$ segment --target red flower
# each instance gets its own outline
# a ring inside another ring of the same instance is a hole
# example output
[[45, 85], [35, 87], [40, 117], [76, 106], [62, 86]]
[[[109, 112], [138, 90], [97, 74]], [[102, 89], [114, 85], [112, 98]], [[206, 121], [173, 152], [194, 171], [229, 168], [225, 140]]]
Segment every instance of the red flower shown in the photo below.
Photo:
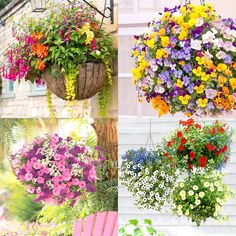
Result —
[[207, 160], [206, 156], [201, 156], [200, 159], [200, 167], [203, 167], [203, 169], [206, 165]]
[[199, 124], [195, 124], [195, 127], [199, 129], [201, 129], [201, 125]]
[[221, 133], [225, 133], [223, 132], [225, 131], [223, 127], [218, 127], [218, 131]]
[[168, 159], [171, 161], [174, 159], [170, 156], [168, 156]]
[[211, 144], [207, 144], [206, 147], [209, 151], [215, 151], [216, 150], [216, 146], [212, 146]]
[[177, 136], [178, 138], [182, 137], [182, 132], [180, 131], [177, 132]]
[[97, 48], [96, 38], [94, 38], [91, 43], [91, 48], [92, 50], [96, 50]]
[[178, 148], [179, 151], [183, 151], [184, 150], [184, 146], [180, 145]]
[[182, 138], [181, 140], [181, 144], [184, 145], [186, 142], [187, 141], [186, 138]]
[[164, 156], [167, 157], [169, 156], [169, 153], [165, 153]]
[[190, 159], [192, 160], [196, 158], [196, 156], [194, 152], [190, 152]]
[[181, 119], [179, 123], [183, 125], [184, 126], [188, 126], [188, 127], [193, 125], [194, 124], [194, 120], [191, 118], [186, 121], [182, 121]]
[[220, 151], [223, 153], [227, 151], [228, 147], [225, 145]]
[[170, 141], [167, 142], [167, 147], [170, 147], [172, 144], [172, 142]]
[[216, 151], [215, 154], [217, 158], [219, 156], [221, 152], [220, 151]]
[[191, 170], [193, 170], [193, 165], [192, 164], [188, 164], [188, 168]]

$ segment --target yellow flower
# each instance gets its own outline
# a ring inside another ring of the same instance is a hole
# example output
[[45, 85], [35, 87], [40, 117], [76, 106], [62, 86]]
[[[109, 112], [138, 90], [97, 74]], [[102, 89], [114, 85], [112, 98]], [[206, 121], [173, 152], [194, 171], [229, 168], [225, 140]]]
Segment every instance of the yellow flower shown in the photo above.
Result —
[[203, 57], [196, 57], [196, 61], [197, 61], [199, 65], [203, 65], [205, 61], [205, 58]]
[[146, 45], [150, 48], [154, 48], [155, 44], [155, 42], [154, 38], [151, 39], [146, 41]]
[[197, 69], [193, 69], [192, 72], [197, 76], [201, 76], [202, 74], [202, 67], [200, 66], [198, 66]]
[[186, 7], [184, 6], [183, 5], [180, 9], [180, 11], [182, 14], [186, 13]]
[[194, 89], [196, 90], [197, 94], [202, 94], [204, 91], [205, 87], [202, 83], [200, 86], [195, 86]]
[[133, 50], [132, 54], [133, 54], [134, 57], [138, 57], [139, 53], [138, 50]]
[[167, 47], [170, 43], [169, 37], [167, 36], [165, 36], [161, 38], [161, 43], [163, 47]]
[[90, 30], [86, 32], [87, 38], [85, 42], [86, 45], [91, 43], [94, 37], [94, 35], [93, 31], [90, 31]]
[[181, 80], [179, 79], [178, 78], [176, 85], [178, 86], [176, 87], [182, 88], [183, 86], [183, 84]]
[[179, 99], [183, 105], [187, 105], [188, 104], [190, 99], [191, 99], [191, 96], [187, 94], [184, 96], [179, 96]]
[[204, 81], [208, 81], [210, 79], [211, 75], [207, 74], [205, 72], [203, 73], [202, 74], [201, 80]]
[[218, 79], [218, 83], [220, 87], [223, 87], [227, 80], [227, 78], [223, 76], [219, 76]]
[[139, 65], [141, 70], [144, 70], [147, 66], [148, 68], [149, 64], [146, 60], [142, 59], [140, 61], [140, 65]]
[[83, 26], [81, 30], [83, 30], [81, 31], [85, 33], [88, 32], [90, 29], [90, 25], [87, 21]]
[[137, 68], [133, 68], [132, 70], [133, 78], [133, 83], [135, 84], [137, 80], [141, 78], [142, 76], [142, 72], [138, 66]]
[[161, 28], [158, 33], [160, 36], [164, 36], [166, 33], [165, 28]]
[[219, 72], [223, 72], [227, 69], [227, 65], [223, 63], [219, 63], [217, 67], [217, 69]]
[[178, 38], [179, 40], [183, 40], [187, 39], [188, 31], [187, 31], [184, 29], [182, 29], [180, 33]]
[[198, 101], [199, 106], [203, 108], [205, 108], [208, 102], [208, 100], [206, 97], [205, 99], [199, 98]]
[[180, 24], [184, 23], [184, 19], [183, 16], [179, 16], [177, 20], [177, 24], [182, 25]]
[[236, 79], [235, 78], [231, 78], [230, 80], [229, 78], [230, 85], [234, 91], [236, 88]]
[[158, 59], [162, 58], [164, 54], [164, 50], [160, 49], [159, 48], [156, 52], [156, 59]]
[[188, 23], [189, 27], [193, 27], [196, 23], [196, 18], [193, 18], [189, 20]]

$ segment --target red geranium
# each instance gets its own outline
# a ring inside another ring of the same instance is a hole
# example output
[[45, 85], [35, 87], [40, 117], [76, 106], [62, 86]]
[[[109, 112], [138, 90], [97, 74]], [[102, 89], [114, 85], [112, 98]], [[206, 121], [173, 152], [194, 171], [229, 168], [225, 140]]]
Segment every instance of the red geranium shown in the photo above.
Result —
[[184, 146], [180, 145], [178, 149], [179, 151], [183, 151], [184, 150]]
[[200, 159], [200, 165], [199, 166], [204, 168], [205, 166], [206, 168], [206, 164], [207, 160], [206, 156], [201, 156]]
[[194, 152], [190, 152], [190, 159], [192, 160], [196, 158], [196, 156]]
[[210, 144], [206, 144], [206, 148], [210, 151], [215, 151], [216, 150], [216, 146], [214, 146]]
[[181, 140], [181, 144], [184, 145], [186, 142], [187, 141], [186, 138], [182, 138]]
[[193, 170], [193, 165], [192, 164], [188, 164], [188, 168], [191, 170]]
[[182, 132], [180, 131], [177, 132], [177, 136], [178, 138], [182, 137]]

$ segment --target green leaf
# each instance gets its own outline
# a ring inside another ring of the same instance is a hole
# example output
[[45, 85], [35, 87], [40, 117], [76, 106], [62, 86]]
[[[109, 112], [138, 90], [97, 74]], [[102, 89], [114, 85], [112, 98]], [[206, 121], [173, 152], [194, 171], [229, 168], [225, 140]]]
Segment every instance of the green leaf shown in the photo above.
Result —
[[144, 219], [144, 223], [150, 225], [152, 225], [152, 220], [148, 219]]
[[129, 222], [130, 224], [136, 226], [137, 228], [138, 224], [138, 220], [134, 219], [130, 219]]

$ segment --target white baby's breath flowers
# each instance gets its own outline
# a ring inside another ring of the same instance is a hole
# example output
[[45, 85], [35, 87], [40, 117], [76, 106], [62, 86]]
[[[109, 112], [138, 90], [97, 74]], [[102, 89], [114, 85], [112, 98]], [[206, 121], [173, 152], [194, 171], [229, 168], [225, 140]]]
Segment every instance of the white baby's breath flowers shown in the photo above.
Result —
[[193, 185], [193, 190], [196, 190], [194, 191], [198, 190], [198, 186], [197, 185]]
[[205, 182], [204, 185], [204, 187], [208, 188], [210, 186], [209, 182]]
[[195, 203], [197, 206], [201, 204], [201, 202], [198, 198], [197, 200], [196, 198]]
[[189, 196], [193, 196], [194, 195], [194, 191], [190, 190], [189, 189], [188, 194]]
[[205, 194], [204, 192], [200, 192], [199, 195], [200, 198], [202, 198], [206, 195]]

